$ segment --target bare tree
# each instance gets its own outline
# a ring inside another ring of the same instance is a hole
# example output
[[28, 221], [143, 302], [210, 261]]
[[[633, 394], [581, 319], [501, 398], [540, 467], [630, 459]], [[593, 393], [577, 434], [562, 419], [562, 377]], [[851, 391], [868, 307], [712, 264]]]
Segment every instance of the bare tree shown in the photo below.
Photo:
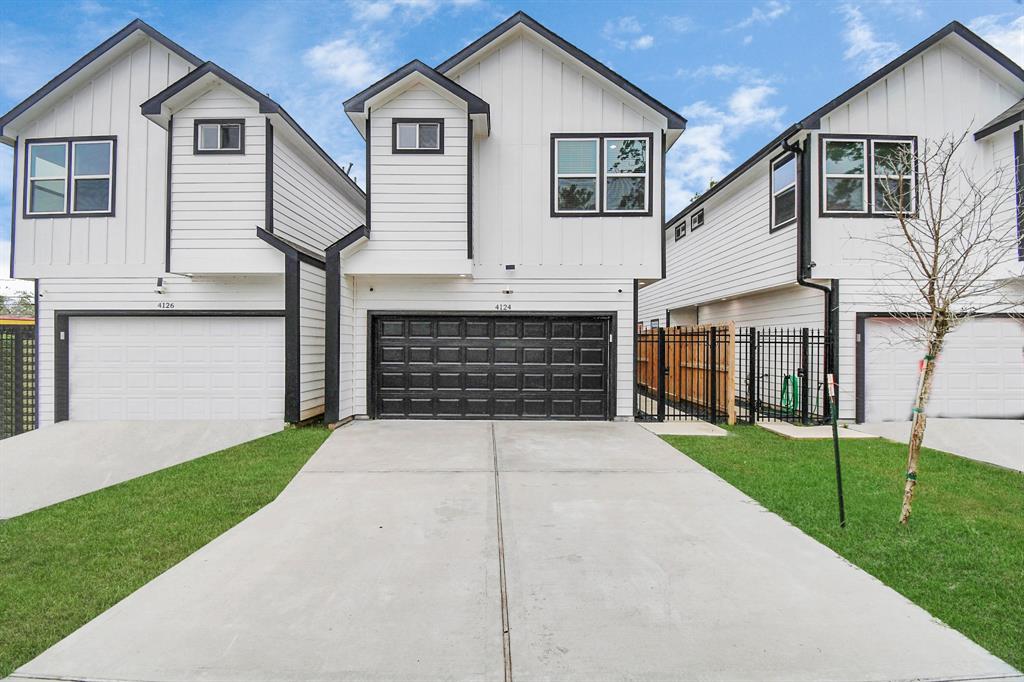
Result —
[[906, 477], [899, 523], [908, 524], [918, 476], [920, 453], [926, 425], [926, 415], [936, 368], [948, 334], [968, 319], [987, 313], [1021, 310], [1020, 289], [1009, 284], [1021, 245], [1016, 226], [1012, 160], [989, 162], [970, 156], [964, 144], [969, 132], [933, 140], [923, 140], [918, 150], [908, 143], [876, 143], [873, 164], [876, 210], [893, 214], [880, 233], [866, 238], [875, 245], [871, 258], [879, 263], [880, 292], [894, 314], [912, 320], [912, 340], [920, 344], [923, 354], [913, 408]]

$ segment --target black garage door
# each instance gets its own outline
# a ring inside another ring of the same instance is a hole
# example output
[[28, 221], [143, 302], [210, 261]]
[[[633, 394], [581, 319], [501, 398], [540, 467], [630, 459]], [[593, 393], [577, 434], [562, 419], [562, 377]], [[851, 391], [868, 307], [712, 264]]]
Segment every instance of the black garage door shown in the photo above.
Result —
[[442, 315], [372, 314], [371, 401], [377, 418], [609, 419], [612, 415], [612, 316]]

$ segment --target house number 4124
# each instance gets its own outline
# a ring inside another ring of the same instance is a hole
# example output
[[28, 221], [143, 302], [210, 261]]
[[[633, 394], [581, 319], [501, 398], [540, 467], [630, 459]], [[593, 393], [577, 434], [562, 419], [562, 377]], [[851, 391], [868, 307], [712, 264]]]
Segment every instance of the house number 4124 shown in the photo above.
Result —
[[495, 305], [495, 311], [508, 311], [512, 310], [512, 305], [507, 303], [500, 303]]

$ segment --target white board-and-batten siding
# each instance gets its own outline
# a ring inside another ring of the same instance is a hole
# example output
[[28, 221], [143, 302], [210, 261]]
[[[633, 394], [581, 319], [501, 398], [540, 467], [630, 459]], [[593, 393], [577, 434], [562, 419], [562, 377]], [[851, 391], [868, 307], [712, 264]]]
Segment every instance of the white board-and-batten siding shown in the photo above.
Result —
[[281, 312], [284, 308], [284, 285], [282, 276], [259, 276], [187, 279], [170, 275], [163, 280], [164, 294], [156, 293], [156, 278], [50, 278], [39, 280], [38, 332], [39, 346], [37, 351], [38, 379], [39, 423], [44, 426], [52, 423], [54, 418], [54, 362], [55, 356], [54, 311], [137, 311], [149, 313], [162, 310], [161, 305], [173, 304], [173, 312], [208, 310], [263, 310]]
[[[400, 311], [411, 312], [493, 313], [497, 304], [511, 304], [509, 315], [537, 312], [607, 313], [615, 316], [615, 391], [616, 419], [632, 418], [632, 340], [633, 336], [632, 281], [611, 279], [563, 280], [521, 279], [510, 285], [508, 279], [355, 277], [342, 276], [342, 310], [351, 305], [350, 325], [342, 324], [342, 365], [340, 373], [340, 402], [344, 405], [351, 392], [351, 412], [340, 411], [339, 418], [367, 413], [367, 364], [369, 348], [368, 312]], [[352, 303], [346, 303], [346, 286], [352, 289]], [[511, 287], [512, 294], [501, 293]]]
[[[482, 58], [457, 67], [449, 76], [489, 103], [492, 123], [489, 137], [478, 139], [474, 152], [474, 169], [477, 179], [474, 197], [474, 277], [503, 277], [506, 264], [515, 264], [519, 276], [535, 278], [645, 278], [661, 276], [661, 133], [667, 121], [578, 63], [554, 46], [524, 34], [505, 40]], [[606, 133], [654, 133], [649, 157], [653, 183], [652, 216], [551, 217], [551, 133]]]
[[[256, 227], [265, 224], [265, 117], [260, 114], [256, 103], [230, 86], [222, 84], [203, 94], [174, 114], [172, 123], [171, 202], [171, 271], [181, 273], [269, 273], [280, 267], [276, 253], [256, 236]], [[203, 119], [239, 119], [245, 122], [244, 154], [195, 154], [195, 123]]]
[[[42, 110], [17, 133], [17, 185], [13, 199], [15, 213], [14, 274], [18, 278], [141, 276], [162, 274], [165, 260], [166, 132], [140, 115], [139, 104], [188, 73], [192, 67], [188, 62], [155, 41], [147, 39], [125, 51], [65, 97]], [[26, 139], [88, 136], [116, 136], [115, 195], [115, 214], [110, 217], [24, 218]]]
[[300, 261], [299, 267], [299, 420], [305, 420], [323, 413], [325, 402], [325, 338], [326, 282], [324, 270]]
[[300, 151], [286, 136], [286, 131], [276, 127], [274, 131], [273, 154], [273, 230], [279, 236], [312, 251], [320, 253], [350, 231], [364, 223], [365, 207], [361, 201], [355, 202], [342, 187], [345, 181], [335, 173], [326, 174], [315, 167], [307, 160], [309, 152]]

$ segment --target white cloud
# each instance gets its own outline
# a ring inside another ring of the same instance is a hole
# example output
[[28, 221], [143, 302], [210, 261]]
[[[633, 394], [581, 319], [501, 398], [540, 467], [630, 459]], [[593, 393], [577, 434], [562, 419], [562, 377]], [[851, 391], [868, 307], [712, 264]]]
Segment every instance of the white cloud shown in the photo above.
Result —
[[647, 49], [653, 46], [655, 41], [653, 35], [645, 34], [643, 27], [635, 17], [625, 16], [615, 20], [610, 20], [605, 23], [602, 32], [602, 36], [615, 47], [619, 49], [633, 49], [638, 50]]
[[748, 28], [756, 24], [768, 25], [787, 13], [791, 7], [789, 3], [778, 0], [769, 0], [768, 2], [752, 8], [750, 15], [731, 28], [736, 29]]
[[666, 200], [670, 214], [686, 205], [696, 193], [704, 191], [712, 180], [721, 180], [732, 168], [734, 160], [728, 144], [752, 128], [781, 129], [784, 107], [770, 106], [769, 99], [776, 94], [776, 89], [765, 83], [739, 85], [729, 96], [723, 109], [704, 101], [698, 101], [683, 108], [682, 113], [689, 121], [686, 132], [679, 140], [666, 158]]
[[676, 77], [691, 80], [704, 80], [711, 79], [723, 81], [736, 81], [748, 83], [767, 83], [771, 80], [765, 77], [758, 68], [737, 64], [718, 63], [710, 65], [703, 65], [693, 69], [682, 68], [676, 71]]
[[854, 62], [859, 71], [866, 75], [878, 69], [893, 59], [900, 51], [899, 45], [894, 42], [880, 40], [875, 34], [874, 29], [864, 16], [859, 7], [851, 5], [842, 5], [841, 11], [847, 20], [844, 29], [843, 40], [848, 46], [843, 56], [845, 60]]
[[379, 58], [380, 46], [375, 40], [359, 39], [350, 34], [334, 40], [317, 45], [309, 49], [303, 56], [303, 61], [317, 74], [348, 87], [361, 89], [377, 80], [388, 72]]
[[969, 28], [981, 36], [985, 40], [1012, 59], [1018, 64], [1024, 66], [1024, 14], [1010, 20], [1009, 15], [988, 15], [977, 17], [969, 23]]
[[753, 41], [753, 36], [751, 35], [747, 35], [743, 37], [742, 42], [743, 45], [748, 45], [752, 43]]
[[400, 15], [401, 20], [408, 23], [417, 23], [430, 17], [443, 7], [448, 6], [458, 9], [479, 4], [482, 0], [351, 0], [349, 4], [356, 19], [361, 21], [372, 22], [381, 21], [389, 18], [396, 14]]
[[686, 33], [692, 31], [695, 27], [694, 21], [690, 18], [685, 16], [671, 16], [665, 18], [665, 23], [674, 31], [678, 33]]

